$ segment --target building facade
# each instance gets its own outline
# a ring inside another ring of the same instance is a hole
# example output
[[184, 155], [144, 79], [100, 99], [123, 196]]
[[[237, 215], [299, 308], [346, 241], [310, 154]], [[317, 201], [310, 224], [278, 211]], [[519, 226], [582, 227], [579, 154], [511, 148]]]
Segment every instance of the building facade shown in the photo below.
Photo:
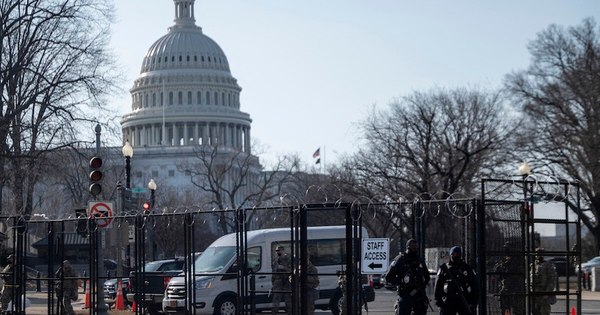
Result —
[[[241, 88], [231, 73], [226, 55], [216, 42], [204, 34], [201, 27], [196, 26], [194, 12], [194, 0], [174, 0], [174, 25], [168, 28], [167, 34], [161, 37], [151, 45], [143, 59], [139, 77], [135, 80], [131, 89], [131, 111], [123, 116], [121, 123], [123, 136], [123, 145], [128, 140], [134, 150], [134, 155], [131, 160], [132, 166], [132, 186], [144, 186], [150, 178], [156, 179], [160, 187], [181, 187], [191, 186], [190, 179], [176, 164], [181, 163], [193, 164], [193, 160], [198, 158], [198, 150], [217, 148], [224, 158], [240, 152], [251, 155], [251, 119], [249, 114], [240, 110], [240, 98]], [[255, 158], [256, 173], [260, 170], [259, 160]]]

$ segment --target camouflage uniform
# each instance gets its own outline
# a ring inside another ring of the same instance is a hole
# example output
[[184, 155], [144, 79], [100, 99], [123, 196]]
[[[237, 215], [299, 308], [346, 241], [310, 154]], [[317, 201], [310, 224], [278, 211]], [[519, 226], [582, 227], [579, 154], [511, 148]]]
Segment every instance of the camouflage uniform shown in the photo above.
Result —
[[[532, 268], [531, 267], [533, 277], [532, 282], [534, 292], [542, 292], [553, 291], [555, 287], [556, 275], [554, 265], [550, 262], [544, 261], [542, 256], [538, 261], [534, 262]], [[549, 315], [551, 308], [549, 301], [550, 296], [546, 295], [547, 296], [534, 296], [533, 309], [533, 315]]]
[[318, 288], [319, 284], [318, 271], [316, 267], [311, 263], [313, 262], [308, 261], [308, 265], [307, 272], [308, 272], [307, 279], [307, 300], [308, 310], [307, 315], [314, 315], [315, 303], [319, 296], [319, 292]]
[[[292, 314], [291, 309], [292, 305], [291, 296], [291, 287], [288, 278], [291, 271], [291, 260], [288, 254], [285, 253], [283, 246], [278, 246], [276, 251], [282, 253], [272, 261], [272, 288], [273, 292], [272, 305], [272, 313], [275, 314], [278, 312], [279, 306], [282, 299], [285, 301], [286, 314]], [[289, 293], [277, 292], [275, 291], [289, 291]]]
[[2, 276], [4, 283], [0, 297], [0, 308], [3, 313], [7, 311], [9, 303], [12, 301], [14, 291], [17, 286], [14, 280], [14, 266], [13, 255], [9, 255], [8, 259], [8, 263], [2, 271]]
[[341, 291], [342, 295], [341, 299], [342, 303], [341, 307], [340, 305], [339, 315], [343, 315], [347, 307], [346, 290], [346, 286], [347, 282], [346, 281], [346, 277], [343, 273], [338, 276], [338, 286]]
[[57, 271], [56, 275], [60, 280], [58, 287], [60, 291], [59, 299], [62, 303], [63, 309], [63, 314], [74, 315], [75, 313], [71, 304], [72, 299], [77, 298], [77, 276], [69, 261], [65, 260], [63, 263], [63, 267]]
[[511, 315], [521, 315], [525, 314], [525, 301], [524, 290], [525, 286], [524, 269], [523, 261], [521, 261], [515, 257], [511, 256], [506, 256], [495, 265], [495, 270], [499, 275], [500, 282], [499, 287], [500, 303], [502, 311], [501, 314], [506, 314], [506, 311], [509, 311]]
[[[316, 301], [319, 297], [319, 292], [318, 287], [320, 283], [319, 281], [317, 268], [314, 266], [310, 260], [308, 260], [307, 273], [307, 286], [305, 290], [301, 287], [299, 279], [297, 279], [296, 288], [297, 292], [301, 292], [306, 294], [307, 311], [306, 315], [313, 315]], [[290, 276], [290, 281], [292, 281], [292, 276]], [[295, 274], [298, 275], [298, 274], [295, 270]]]

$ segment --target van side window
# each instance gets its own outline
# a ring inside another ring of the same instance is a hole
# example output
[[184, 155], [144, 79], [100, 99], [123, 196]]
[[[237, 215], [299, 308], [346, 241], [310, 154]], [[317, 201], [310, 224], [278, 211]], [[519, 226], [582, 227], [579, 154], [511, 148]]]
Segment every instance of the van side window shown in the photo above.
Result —
[[345, 257], [344, 253], [345, 249], [345, 240], [341, 239], [322, 239], [320, 240], [310, 240], [308, 243], [308, 248], [311, 255], [311, 259], [312, 263], [316, 266], [339, 265], [345, 263]]
[[[308, 250], [311, 255], [311, 262], [316, 266], [340, 265], [345, 264], [345, 239], [320, 239], [316, 240], [308, 240]], [[291, 256], [291, 243], [288, 241], [280, 241], [271, 243], [271, 252], [274, 253], [276, 246], [281, 245], [285, 247], [287, 253]]]
[[259, 271], [261, 268], [261, 258], [262, 252], [261, 247], [257, 246], [258, 247], [252, 247], [248, 248], [247, 255], [247, 264], [248, 268], [255, 272]]

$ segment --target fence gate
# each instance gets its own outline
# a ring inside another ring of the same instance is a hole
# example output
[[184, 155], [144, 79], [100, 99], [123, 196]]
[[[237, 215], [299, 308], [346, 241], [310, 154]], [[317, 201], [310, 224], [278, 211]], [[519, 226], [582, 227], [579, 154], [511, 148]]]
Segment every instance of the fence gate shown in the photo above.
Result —
[[[578, 216], [580, 213], [579, 184], [553, 178], [549, 181], [541, 181], [532, 176], [526, 176], [517, 180], [506, 180], [486, 179], [482, 180], [482, 200], [483, 206], [480, 227], [486, 233], [481, 233], [482, 259], [480, 270], [482, 276], [481, 299], [480, 307], [484, 314], [504, 314], [507, 310], [512, 314], [532, 314], [535, 300], [555, 295], [559, 300], [551, 309], [569, 315], [574, 307], [579, 315], [581, 311], [581, 283], [569, 266], [581, 261], [581, 228]], [[532, 276], [541, 256], [545, 260], [552, 260], [558, 268], [555, 287], [553, 291], [534, 290], [536, 278]], [[556, 237], [552, 238], [546, 236], [550, 232], [555, 232]]]

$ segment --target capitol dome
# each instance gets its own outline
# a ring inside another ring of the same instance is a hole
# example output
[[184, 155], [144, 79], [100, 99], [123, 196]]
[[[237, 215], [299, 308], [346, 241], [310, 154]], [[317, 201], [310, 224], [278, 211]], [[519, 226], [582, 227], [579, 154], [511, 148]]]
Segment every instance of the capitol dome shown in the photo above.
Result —
[[196, 68], [211, 69], [215, 69], [229, 71], [229, 66], [225, 54], [216, 42], [207, 36], [203, 34], [201, 28], [196, 26], [181, 26], [177, 25], [172, 27], [167, 35], [165, 35], [159, 39], [149, 48], [142, 65], [142, 73], [152, 71], [164, 69]]
[[160, 38], [150, 46], [143, 60], [140, 74], [130, 91], [131, 95], [131, 112], [123, 116], [122, 122], [123, 141], [129, 141], [133, 147], [160, 147], [209, 145], [230, 148], [250, 153], [250, 132], [251, 120], [249, 114], [240, 111], [240, 96], [241, 88], [231, 73], [226, 55], [216, 42], [202, 32], [202, 28], [195, 24], [194, 9], [194, 0], [174, 0], [175, 10], [175, 24], [168, 29], [168, 33]]

